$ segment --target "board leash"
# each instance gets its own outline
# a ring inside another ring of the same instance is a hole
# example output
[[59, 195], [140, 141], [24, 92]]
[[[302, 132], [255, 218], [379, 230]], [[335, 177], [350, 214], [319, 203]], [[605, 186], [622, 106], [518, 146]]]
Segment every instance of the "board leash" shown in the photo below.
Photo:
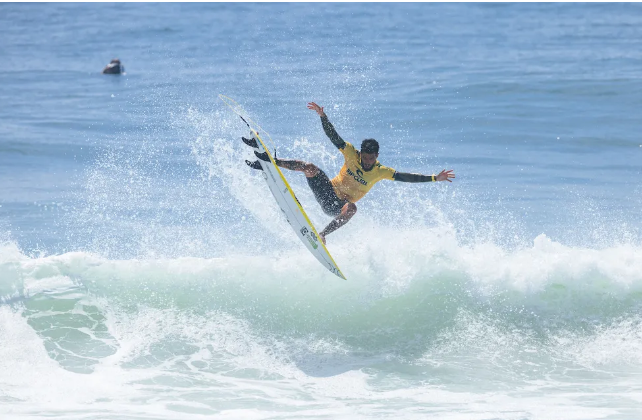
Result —
[[266, 134], [269, 141], [273, 148], [274, 152], [274, 157], [276, 157], [276, 148], [275, 144], [271, 138], [270, 134], [266, 131], [257, 123], [247, 116], [247, 113], [244, 108], [233, 99], [229, 97], [219, 93], [218, 97], [239, 116], [246, 125], [252, 130], [252, 127], [248, 121], [248, 120], [262, 132]]
[[[240, 115], [239, 116], [243, 122], [247, 125], [250, 130], [252, 130], [252, 129], [249, 123]], [[276, 161], [277, 158], [277, 150], [275, 145], [273, 143], [274, 151], [273, 156]], [[268, 136], [269, 138], [269, 133]]]

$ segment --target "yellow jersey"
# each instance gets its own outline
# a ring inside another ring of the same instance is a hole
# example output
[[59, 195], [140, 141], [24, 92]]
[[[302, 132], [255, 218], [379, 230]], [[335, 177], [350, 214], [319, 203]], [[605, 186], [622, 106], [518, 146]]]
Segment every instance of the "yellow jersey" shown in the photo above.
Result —
[[338, 197], [354, 203], [360, 199], [371, 189], [374, 184], [383, 179], [393, 180], [393, 177], [396, 171], [394, 169], [381, 165], [377, 160], [370, 171], [365, 171], [361, 165], [360, 152], [356, 150], [351, 143], [345, 142], [345, 148], [339, 149], [343, 154], [345, 162], [338, 175], [331, 180], [332, 185]]

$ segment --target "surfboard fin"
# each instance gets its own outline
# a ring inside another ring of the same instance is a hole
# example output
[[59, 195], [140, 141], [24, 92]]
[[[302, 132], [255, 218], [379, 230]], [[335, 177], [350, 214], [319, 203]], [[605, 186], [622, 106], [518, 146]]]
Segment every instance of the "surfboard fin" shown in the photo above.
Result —
[[258, 160], [253, 162], [251, 162], [247, 160], [245, 160], [245, 162], [250, 168], [258, 170], [263, 170]]
[[254, 138], [248, 139], [244, 137], [242, 137], [242, 141], [247, 145], [254, 148], [258, 148], [258, 146], [257, 142]]
[[267, 152], [259, 153], [256, 151], [254, 151], [254, 154], [260, 159], [266, 162], [270, 162], [270, 158], [268, 157]]

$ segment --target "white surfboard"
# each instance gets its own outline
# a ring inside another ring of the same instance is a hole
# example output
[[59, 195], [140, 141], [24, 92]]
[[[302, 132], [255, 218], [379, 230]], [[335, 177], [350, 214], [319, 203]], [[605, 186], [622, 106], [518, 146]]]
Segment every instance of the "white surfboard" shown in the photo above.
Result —
[[271, 161], [258, 160], [263, 170], [262, 174], [272, 194], [287, 220], [299, 238], [316, 259], [330, 271], [339, 277], [346, 279], [320, 238], [316, 230], [284, 176], [276, 164], [272, 155], [259, 135], [258, 129], [269, 137], [267, 133], [251, 120], [245, 111], [233, 99], [219, 94], [219, 98], [238, 114], [250, 129], [250, 135], [257, 141], [258, 153], [266, 153]]

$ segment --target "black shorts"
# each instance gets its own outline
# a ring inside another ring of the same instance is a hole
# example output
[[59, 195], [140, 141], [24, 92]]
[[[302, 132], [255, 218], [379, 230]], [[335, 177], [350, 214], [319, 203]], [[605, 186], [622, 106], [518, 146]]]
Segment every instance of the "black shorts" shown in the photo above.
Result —
[[334, 217], [340, 214], [343, 207], [349, 201], [339, 199], [335, 192], [333, 187], [328, 177], [320, 168], [318, 174], [315, 176], [306, 178], [312, 192], [326, 214]]

